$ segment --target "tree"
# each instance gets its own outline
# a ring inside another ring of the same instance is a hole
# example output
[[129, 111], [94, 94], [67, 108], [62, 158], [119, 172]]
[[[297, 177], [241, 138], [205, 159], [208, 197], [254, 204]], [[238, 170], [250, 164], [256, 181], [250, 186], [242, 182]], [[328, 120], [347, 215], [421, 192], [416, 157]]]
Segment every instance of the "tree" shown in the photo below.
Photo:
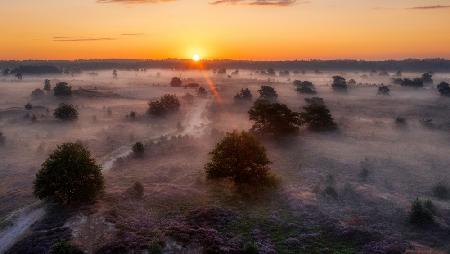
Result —
[[293, 83], [296, 87], [297, 92], [305, 94], [315, 94], [317, 93], [314, 86], [312, 82], [308, 81], [305, 81], [295, 80]]
[[181, 79], [177, 77], [173, 77], [171, 80], [170, 85], [173, 87], [181, 87], [182, 85], [182, 81]]
[[112, 74], [114, 79], [117, 79], [118, 75], [118, 73], [116, 69], [114, 69]]
[[21, 72], [17, 72], [15, 75], [18, 80], [22, 80], [23, 78], [23, 76]]
[[211, 179], [230, 179], [237, 184], [268, 184], [273, 178], [270, 173], [270, 169], [268, 165], [271, 163], [268, 158], [264, 147], [254, 136], [247, 132], [239, 132], [235, 131], [231, 133], [227, 133], [225, 137], [218, 143], [210, 154], [212, 156], [210, 161], [205, 166], [207, 177]]
[[55, 109], [54, 114], [53, 114], [55, 118], [60, 119], [66, 121], [72, 121], [77, 119], [78, 117], [78, 112], [76, 108], [72, 105], [68, 104], [61, 103], [58, 108]]
[[432, 75], [433, 77], [432, 73], [428, 72], [427, 73], [423, 73], [422, 76], [423, 83], [433, 83]]
[[348, 86], [346, 80], [346, 79], [341, 76], [333, 76], [333, 80], [332, 87], [335, 91], [347, 91]]
[[207, 97], [208, 94], [206, 89], [203, 87], [199, 87], [197, 92], [198, 96], [203, 98]]
[[236, 102], [251, 101], [252, 99], [252, 95], [251, 91], [247, 88], [243, 89], [241, 89], [239, 93], [237, 93], [234, 97], [234, 101]]
[[450, 84], [449, 84], [446, 82], [441, 82], [438, 86], [437, 84], [437, 88], [439, 92], [442, 96], [450, 96]]
[[102, 191], [104, 187], [104, 182], [100, 166], [96, 164], [95, 159], [91, 157], [89, 150], [84, 147], [81, 143], [65, 143], [57, 147], [42, 165], [36, 176], [34, 183], [34, 195], [40, 199], [44, 199], [48, 198], [65, 205], [76, 203], [81, 203], [93, 201]]
[[176, 95], [167, 94], [157, 99], [159, 100], [151, 101], [149, 104], [148, 114], [149, 114], [153, 116], [163, 116], [167, 114], [176, 112], [178, 111], [180, 107], [180, 103]]
[[382, 85], [379, 88], [378, 86], [378, 90], [377, 94], [380, 95], [390, 95], [390, 90], [388, 86]]
[[50, 91], [51, 89], [51, 83], [49, 79], [45, 79], [44, 84], [44, 90], [46, 91]]
[[419, 87], [423, 87], [423, 79], [421, 78], [414, 78], [413, 80], [406, 78], [404, 79], [400, 79], [400, 84], [401, 86], [410, 87], [418, 88]]
[[71, 86], [67, 85], [69, 84], [65, 82], [60, 82], [56, 84], [53, 90], [54, 90], [54, 95], [57, 96], [65, 97], [66, 96], [71, 96], [72, 94], [72, 90]]
[[38, 89], [33, 90], [31, 94], [32, 97], [35, 98], [39, 98], [44, 96], [45, 94], [42, 90], [38, 88]]
[[335, 130], [337, 127], [336, 123], [335, 123], [329, 110], [324, 103], [322, 98], [314, 97], [310, 99], [306, 98], [307, 105], [303, 107], [304, 111], [300, 113], [301, 122], [307, 124], [310, 129], [314, 131], [324, 131]]
[[277, 103], [272, 103], [266, 100], [259, 99], [253, 105], [249, 112], [249, 117], [251, 121], [255, 121], [251, 129], [252, 132], [260, 134], [279, 135], [291, 134], [295, 133], [299, 130], [299, 126], [301, 125], [299, 113], [291, 111], [286, 105]]
[[433, 215], [434, 211], [434, 208], [432, 202], [428, 200], [424, 201], [421, 200], [417, 198], [413, 203], [412, 202], [411, 209], [409, 215], [409, 220], [411, 224], [422, 226], [429, 224], [432, 224], [434, 221]]
[[444, 199], [450, 199], [450, 189], [445, 183], [441, 182], [432, 187], [432, 191], [434, 196], [440, 199], [446, 200]]
[[271, 100], [276, 100], [278, 96], [278, 95], [274, 88], [270, 86], [261, 86], [260, 90], [258, 90], [258, 91], [260, 95], [260, 99]]
[[32, 110], [33, 107], [31, 103], [28, 103], [23, 107], [27, 110]]
[[3, 145], [5, 143], [6, 139], [3, 133], [1, 131], [0, 134], [0, 145]]
[[145, 148], [143, 144], [144, 143], [138, 142], [137, 142], [132, 146], [132, 150], [135, 156], [138, 157], [143, 157], [143, 156], [145, 152]]

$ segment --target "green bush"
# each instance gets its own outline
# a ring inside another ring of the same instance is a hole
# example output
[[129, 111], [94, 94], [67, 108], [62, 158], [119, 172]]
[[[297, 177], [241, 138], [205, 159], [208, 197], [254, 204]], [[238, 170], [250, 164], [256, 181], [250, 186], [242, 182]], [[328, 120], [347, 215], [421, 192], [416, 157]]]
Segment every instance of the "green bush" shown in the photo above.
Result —
[[232, 179], [237, 184], [259, 184], [268, 185], [273, 184], [274, 179], [270, 172], [269, 164], [271, 163], [268, 158], [264, 147], [254, 136], [247, 132], [239, 132], [235, 131], [231, 133], [227, 133], [225, 137], [218, 143], [210, 154], [212, 157], [210, 161], [205, 166], [207, 177], [211, 179]]
[[53, 114], [55, 118], [66, 121], [72, 121], [77, 119], [78, 117], [78, 112], [76, 108], [72, 105], [68, 104], [61, 103], [58, 108], [55, 109], [54, 114]]
[[254, 122], [251, 131], [258, 134], [281, 135], [292, 134], [298, 132], [299, 128], [301, 124], [300, 117], [299, 113], [291, 111], [286, 105], [277, 103], [272, 103], [266, 100], [261, 100], [257, 100], [249, 111], [249, 119]]
[[432, 224], [434, 221], [433, 215], [434, 211], [434, 207], [431, 201], [429, 200], [424, 201], [420, 200], [418, 198], [414, 201], [413, 201], [409, 215], [409, 220], [411, 224], [423, 226], [423, 225]]
[[104, 182], [100, 166], [96, 164], [95, 159], [91, 157], [90, 153], [81, 143], [65, 143], [57, 147], [42, 165], [36, 176], [34, 183], [34, 195], [40, 199], [50, 199], [62, 204], [80, 203], [93, 201], [102, 191], [104, 186]]

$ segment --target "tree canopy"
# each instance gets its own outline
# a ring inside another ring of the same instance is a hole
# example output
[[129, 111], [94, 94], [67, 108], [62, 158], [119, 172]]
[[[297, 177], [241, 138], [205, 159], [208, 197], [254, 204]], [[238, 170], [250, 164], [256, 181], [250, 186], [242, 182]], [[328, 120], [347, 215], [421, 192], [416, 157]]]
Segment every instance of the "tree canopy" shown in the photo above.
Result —
[[341, 76], [333, 76], [333, 80], [332, 87], [335, 91], [346, 91], [348, 87], [347, 83], [345, 78]]
[[61, 103], [58, 108], [55, 109], [54, 114], [53, 114], [55, 118], [60, 119], [66, 121], [72, 121], [77, 119], [78, 117], [78, 112], [76, 108], [72, 105], [68, 104]]
[[271, 100], [276, 100], [278, 96], [277, 92], [276, 91], [273, 87], [269, 86], [261, 86], [260, 90], [258, 90], [258, 91], [260, 95], [260, 99]]
[[235, 102], [251, 101], [252, 99], [252, 95], [251, 91], [247, 88], [243, 89], [241, 89], [239, 93], [237, 93], [234, 97]]
[[329, 110], [324, 103], [323, 99], [318, 97], [311, 98], [306, 98], [307, 105], [303, 107], [304, 111], [300, 113], [301, 122], [307, 124], [310, 129], [314, 131], [324, 131], [333, 130], [337, 128], [337, 126], [333, 119], [333, 118]]
[[166, 115], [170, 113], [173, 113], [178, 111], [180, 107], [180, 103], [178, 98], [176, 95], [166, 94], [158, 99], [158, 100], [151, 101], [149, 104], [148, 114], [152, 115], [153, 116], [162, 116]]
[[315, 94], [317, 93], [314, 86], [312, 82], [308, 81], [305, 81], [295, 80], [293, 83], [296, 88], [297, 92], [307, 94]]
[[80, 203], [92, 201], [100, 194], [104, 186], [104, 182], [100, 166], [96, 164], [95, 159], [91, 157], [89, 150], [84, 147], [81, 143], [64, 143], [58, 147], [46, 160], [37, 174], [34, 183], [34, 195], [40, 199], [44, 199], [48, 198], [62, 204]]
[[65, 82], [58, 82], [53, 89], [54, 91], [54, 95], [56, 96], [60, 96], [62, 97], [67, 96], [71, 96], [72, 94], [72, 90], [71, 86], [67, 85], [69, 84]]

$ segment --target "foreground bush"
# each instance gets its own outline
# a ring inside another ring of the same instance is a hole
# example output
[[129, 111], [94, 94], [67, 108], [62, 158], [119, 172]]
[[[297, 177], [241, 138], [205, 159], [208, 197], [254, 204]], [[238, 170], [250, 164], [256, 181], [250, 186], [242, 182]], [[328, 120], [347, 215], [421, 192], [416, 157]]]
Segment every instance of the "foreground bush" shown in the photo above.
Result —
[[437, 84], [437, 88], [439, 92], [442, 96], [450, 96], [450, 84], [449, 84], [446, 82], [441, 82], [438, 86]]
[[300, 113], [301, 122], [307, 124], [309, 128], [314, 131], [325, 131], [336, 130], [337, 126], [328, 108], [324, 103], [322, 98], [314, 97], [310, 99], [305, 99], [307, 105], [303, 107], [304, 111]]
[[423, 226], [428, 224], [432, 224], [434, 221], [433, 215], [434, 211], [433, 203], [429, 200], [423, 201], [418, 199], [418, 198], [412, 203], [411, 208], [409, 215], [409, 220], [411, 224]]
[[255, 121], [250, 131], [260, 134], [279, 135], [283, 135], [296, 133], [299, 129], [300, 124], [301, 125], [299, 113], [291, 111], [286, 105], [278, 103], [272, 103], [266, 100], [259, 99], [253, 105], [249, 112], [249, 117], [251, 121]]
[[57, 147], [42, 165], [36, 176], [34, 183], [34, 195], [40, 199], [50, 199], [62, 204], [82, 203], [92, 201], [100, 194], [103, 189], [104, 184], [100, 166], [96, 164], [95, 159], [91, 157], [90, 153], [81, 143], [65, 143]]
[[71, 96], [72, 94], [72, 90], [71, 86], [67, 85], [69, 84], [65, 82], [60, 82], [56, 84], [53, 90], [55, 96], [60, 96], [62, 97], [67, 96]]
[[173, 113], [178, 111], [180, 107], [180, 103], [179, 100], [176, 95], [166, 94], [159, 99], [154, 101], [151, 101], [149, 104], [148, 114], [149, 114], [153, 116], [162, 116], [166, 115], [170, 113]]
[[72, 105], [62, 103], [59, 107], [55, 109], [54, 114], [53, 114], [55, 118], [66, 121], [72, 121], [77, 119], [78, 117], [78, 112], [76, 108]]
[[218, 143], [210, 154], [212, 156], [211, 161], [206, 164], [205, 168], [208, 178], [213, 179], [230, 179], [237, 184], [249, 184], [253, 185], [258, 184], [262, 184], [263, 187], [274, 183], [273, 176], [269, 173], [270, 169], [268, 165], [271, 163], [268, 158], [264, 147], [254, 136], [247, 132], [239, 132], [235, 131], [231, 133], [227, 133], [225, 137]]

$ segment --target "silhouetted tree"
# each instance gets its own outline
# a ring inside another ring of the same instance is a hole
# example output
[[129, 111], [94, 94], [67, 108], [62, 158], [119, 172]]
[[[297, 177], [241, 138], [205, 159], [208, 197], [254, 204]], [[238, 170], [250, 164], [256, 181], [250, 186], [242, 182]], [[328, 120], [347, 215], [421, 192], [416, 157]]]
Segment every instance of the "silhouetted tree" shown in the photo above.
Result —
[[114, 79], [117, 79], [118, 75], [118, 73], [116, 69], [114, 69], [112, 74]]
[[28, 103], [23, 107], [27, 110], [32, 110], [33, 107], [31, 103]]
[[2, 70], [2, 75], [5, 76], [9, 75], [11, 72], [12, 71], [8, 68], [6, 68]]
[[406, 78], [402, 80], [400, 84], [402, 86], [418, 88], [419, 87], [423, 87], [423, 82], [422, 78], [414, 78], [413, 80]]
[[171, 80], [170, 85], [173, 87], [181, 87], [182, 85], [182, 81], [181, 79], [177, 77], [173, 77]]
[[428, 72], [427, 73], [423, 73], [422, 76], [423, 83], [433, 83], [432, 75], [433, 77], [432, 73]]
[[437, 88], [439, 92], [442, 96], [450, 96], [450, 84], [449, 84], [446, 82], [441, 82], [438, 86], [437, 84]]
[[379, 87], [378, 88], [378, 95], [390, 95], [390, 90], [388, 86], [382, 85]]
[[329, 110], [324, 103], [322, 98], [314, 97], [310, 99], [308, 98], [304, 99], [307, 103], [307, 105], [303, 107], [304, 111], [300, 113], [300, 118], [302, 123], [308, 124], [309, 129], [316, 131], [324, 131], [335, 130], [337, 127], [336, 123], [335, 123]]
[[54, 114], [53, 114], [55, 118], [60, 119], [66, 121], [72, 121], [77, 119], [78, 117], [78, 112], [74, 106], [69, 104], [66, 104], [62, 103], [55, 109]]
[[39, 98], [44, 96], [45, 94], [43, 90], [42, 92], [42, 90], [38, 88], [38, 89], [33, 90], [31, 94], [32, 97], [35, 98]]
[[212, 157], [210, 161], [205, 166], [207, 177], [211, 179], [232, 179], [237, 184], [261, 184], [265, 185], [273, 182], [273, 176], [269, 173], [270, 169], [268, 165], [271, 163], [268, 158], [264, 147], [254, 136], [247, 132], [239, 132], [235, 131], [231, 133], [227, 133], [225, 137], [218, 143], [210, 154]]
[[260, 90], [258, 90], [258, 91], [260, 95], [260, 99], [263, 99], [273, 101], [277, 99], [278, 95], [274, 88], [270, 86], [261, 86]]
[[3, 133], [1, 131], [0, 134], [0, 145], [3, 145], [5, 143], [6, 139]]
[[447, 200], [445, 199], [450, 199], [450, 189], [445, 183], [441, 182], [432, 187], [432, 191], [434, 196], [440, 199]]
[[23, 78], [23, 77], [22, 73], [18, 72], [15, 74], [15, 75], [18, 80], [22, 80]]
[[143, 157], [143, 156], [145, 152], [145, 148], [143, 144], [144, 143], [138, 142], [137, 142], [132, 146], [132, 150], [135, 156], [138, 157]]
[[410, 223], [417, 225], [422, 226], [429, 224], [431, 224], [434, 222], [433, 213], [433, 205], [430, 200], [425, 201], [419, 200], [418, 198], [412, 203], [411, 208], [409, 215], [409, 219]]
[[198, 96], [203, 98], [207, 97], [208, 94], [206, 89], [203, 87], [199, 87], [197, 93]]
[[239, 93], [237, 93], [234, 97], [234, 101], [236, 102], [251, 101], [252, 99], [252, 95], [251, 91], [247, 88], [243, 89], [241, 89]]
[[251, 129], [252, 132], [260, 134], [279, 135], [291, 134], [295, 133], [299, 130], [299, 126], [301, 125], [299, 113], [291, 111], [286, 105], [277, 103], [272, 103], [266, 100], [258, 99], [253, 105], [249, 112], [249, 117], [251, 121], [255, 121]]
[[65, 82], [58, 82], [53, 89], [55, 97], [56, 96], [60, 96], [62, 97], [67, 96], [71, 96], [72, 94], [72, 90], [71, 86], [67, 85], [69, 84]]
[[296, 87], [297, 92], [307, 94], [315, 94], [317, 93], [314, 86], [312, 82], [308, 81], [305, 81], [295, 80], [293, 83]]
[[184, 87], [191, 88], [196, 88], [200, 86], [198, 83], [192, 82], [190, 83], [189, 83]]
[[346, 79], [341, 76], [333, 76], [333, 80], [332, 87], [335, 91], [346, 91], [348, 87], [346, 80]]
[[173, 95], [167, 94], [163, 96], [158, 100], [152, 101], [149, 104], [148, 114], [152, 115], [153, 116], [163, 116], [169, 113], [173, 113], [178, 111], [180, 107], [180, 103], [176, 95]]
[[40, 199], [51, 199], [61, 204], [66, 204], [89, 202], [94, 200], [102, 192], [104, 185], [103, 177], [101, 171], [101, 167], [97, 165], [94, 158], [92, 158], [90, 152], [80, 143], [65, 143], [57, 147], [42, 165], [36, 176], [34, 183], [34, 195]]
[[44, 90], [46, 91], [50, 91], [51, 89], [51, 81], [48, 79], [47, 78], [44, 82]]

